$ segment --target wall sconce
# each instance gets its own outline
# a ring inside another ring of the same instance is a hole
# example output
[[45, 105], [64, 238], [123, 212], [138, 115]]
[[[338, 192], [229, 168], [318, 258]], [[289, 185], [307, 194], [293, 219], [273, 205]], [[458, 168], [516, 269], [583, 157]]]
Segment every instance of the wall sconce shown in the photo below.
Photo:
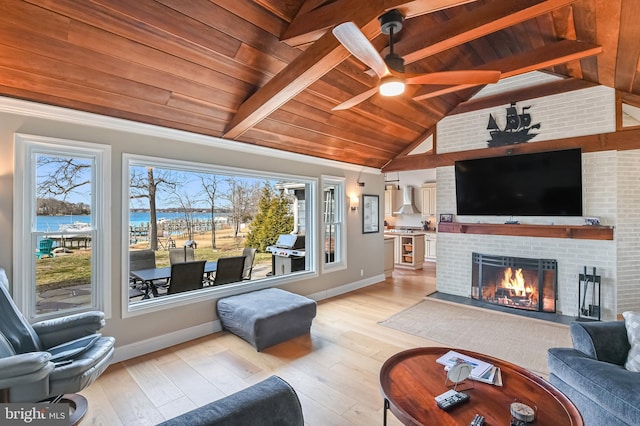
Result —
[[358, 208], [360, 203], [360, 199], [358, 196], [354, 195], [350, 196], [350, 207], [351, 211], [356, 211]]

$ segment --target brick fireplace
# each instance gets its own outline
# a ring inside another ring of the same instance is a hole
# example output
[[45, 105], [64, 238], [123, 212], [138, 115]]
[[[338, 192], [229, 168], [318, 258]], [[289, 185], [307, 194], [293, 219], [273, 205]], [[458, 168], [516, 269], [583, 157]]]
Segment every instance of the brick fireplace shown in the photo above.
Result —
[[[602, 277], [602, 320], [614, 320], [621, 311], [640, 309], [640, 294], [638, 287], [640, 248], [640, 200], [636, 185], [640, 177], [640, 150], [615, 151], [613, 146], [610, 151], [582, 152], [583, 215], [600, 217], [601, 223], [615, 227], [613, 240], [601, 240], [576, 235], [547, 237], [526, 235], [523, 228], [520, 235], [503, 235], [475, 233], [437, 233], [437, 290], [442, 293], [471, 298], [472, 252], [527, 258], [555, 259], [557, 263], [556, 313], [577, 317], [581, 303], [578, 296], [579, 274], [594, 267]], [[587, 135], [605, 134], [616, 131], [615, 92], [611, 89], [601, 86], [529, 100], [536, 119], [543, 123], [542, 132], [528, 144]], [[449, 116], [439, 122], [437, 128], [437, 153], [441, 154], [484, 149], [487, 145], [484, 130], [489, 113], [498, 113], [504, 107], [500, 106]], [[522, 225], [533, 224], [552, 226], [564, 225], [583, 226], [584, 217], [572, 217], [457, 216], [455, 176], [453, 165], [436, 167], [437, 197], [437, 214], [454, 213], [454, 223], [487, 224], [504, 224], [508, 221], [519, 221]], [[518, 152], [521, 147], [513, 146], [514, 152]]]
[[[584, 272], [584, 267], [596, 267], [602, 278], [602, 320], [615, 319], [621, 306], [625, 304], [634, 305], [633, 298], [629, 296], [632, 284], [630, 273], [635, 267], [626, 267], [633, 264], [627, 261], [622, 266], [620, 259], [627, 258], [638, 252], [632, 245], [635, 240], [627, 238], [627, 225], [618, 220], [615, 227], [613, 240], [602, 239], [598, 236], [582, 235], [584, 218], [558, 217], [522, 217], [454, 216], [453, 227], [463, 227], [456, 232], [444, 232], [438, 228], [436, 283], [438, 292], [446, 294], [471, 298], [472, 260], [473, 253], [478, 253], [521, 258], [552, 259], [557, 262], [556, 281], [556, 313], [577, 318], [580, 304], [578, 292], [579, 274]], [[437, 203], [439, 212], [455, 212], [455, 175], [453, 166], [437, 168]], [[584, 208], [586, 212], [594, 212], [597, 201], [616, 191], [608, 186], [609, 180], [597, 179], [598, 185], [584, 184], [585, 193]], [[617, 160], [616, 156], [601, 153], [583, 154], [585, 167], [583, 175], [590, 176], [596, 173], [589, 170], [597, 164], [598, 170], [608, 170], [615, 169], [613, 162]], [[508, 235], [496, 232], [494, 227], [510, 227], [504, 223], [512, 219], [520, 221], [521, 225], [511, 225], [512, 233]], [[538, 236], [531, 228], [536, 226], [548, 227], [553, 233]], [[599, 215], [606, 225], [612, 223], [605, 215]]]
[[450, 233], [438, 232], [438, 253], [436, 273], [436, 281], [437, 291], [447, 294], [473, 298], [471, 282], [473, 274], [472, 257], [474, 253], [490, 253], [494, 255], [536, 259], [552, 259], [557, 262], [556, 279], [556, 313], [568, 316], [578, 317], [579, 301], [578, 292], [579, 276], [584, 270], [584, 266], [595, 267], [602, 275], [602, 319], [615, 319], [616, 293], [615, 289], [616, 257], [616, 245], [613, 241], [528, 237], [493, 235], [480, 235], [460, 233]]
[[556, 311], [557, 261], [550, 259], [520, 258], [518, 257], [472, 253], [471, 298], [497, 305], [531, 311], [548, 312], [552, 313]]

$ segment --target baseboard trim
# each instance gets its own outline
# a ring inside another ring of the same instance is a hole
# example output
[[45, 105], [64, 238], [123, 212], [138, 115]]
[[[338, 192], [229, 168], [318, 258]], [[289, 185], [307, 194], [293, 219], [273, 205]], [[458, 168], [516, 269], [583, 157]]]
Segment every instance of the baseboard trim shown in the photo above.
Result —
[[211, 334], [222, 331], [221, 321], [216, 320], [192, 327], [161, 335], [138, 342], [122, 346], [116, 347], [114, 353], [112, 363], [120, 362], [179, 344]]
[[380, 274], [375, 276], [371, 277], [341, 286], [333, 288], [319, 292], [307, 295], [305, 296], [317, 301], [337, 296], [343, 294], [378, 283], [385, 280], [385, 274]]
[[[138, 342], [117, 347], [116, 346], [112, 363], [120, 362], [173, 346], [211, 334], [222, 331], [222, 326], [220, 320], [216, 320], [177, 331], [161, 335]], [[337, 287], [305, 296], [317, 301], [340, 295], [384, 281], [385, 277], [383, 273], [375, 276]]]

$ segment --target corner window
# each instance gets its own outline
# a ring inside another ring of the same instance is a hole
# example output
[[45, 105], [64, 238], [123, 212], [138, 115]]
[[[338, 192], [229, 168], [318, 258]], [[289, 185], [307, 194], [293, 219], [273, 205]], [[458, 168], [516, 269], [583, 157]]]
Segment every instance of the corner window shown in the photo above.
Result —
[[[273, 285], [315, 270], [312, 251], [313, 239], [308, 230], [313, 228], [313, 201], [315, 183], [312, 179], [172, 160], [128, 155], [124, 157], [126, 209], [124, 215], [126, 248], [123, 269], [126, 273], [127, 311], [157, 308], [168, 303], [185, 303], [192, 298], [215, 297]], [[192, 277], [187, 284], [176, 277], [178, 268], [195, 268]]]
[[89, 143], [25, 135], [15, 135], [15, 170], [14, 237], [15, 277], [21, 277], [13, 282], [15, 299], [28, 319], [41, 319], [94, 309], [105, 311], [109, 315], [110, 305], [109, 298], [110, 270], [105, 266], [110, 264], [109, 236], [110, 232], [109, 214], [110, 178], [107, 173], [110, 168], [110, 147]]

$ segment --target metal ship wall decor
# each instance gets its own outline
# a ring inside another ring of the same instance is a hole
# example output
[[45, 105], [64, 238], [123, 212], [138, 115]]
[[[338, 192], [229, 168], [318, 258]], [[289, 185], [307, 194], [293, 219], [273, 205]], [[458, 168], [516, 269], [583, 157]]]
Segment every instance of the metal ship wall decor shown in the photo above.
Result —
[[531, 116], [527, 111], [531, 106], [522, 107], [522, 113], [518, 114], [515, 102], [511, 106], [506, 108], [506, 124], [504, 129], [500, 129], [496, 122], [495, 118], [490, 114], [487, 128], [490, 132], [491, 140], [487, 141], [489, 147], [495, 147], [523, 143], [525, 143], [537, 135], [537, 133], [528, 133], [533, 129], [540, 129], [540, 122], [531, 126]]

